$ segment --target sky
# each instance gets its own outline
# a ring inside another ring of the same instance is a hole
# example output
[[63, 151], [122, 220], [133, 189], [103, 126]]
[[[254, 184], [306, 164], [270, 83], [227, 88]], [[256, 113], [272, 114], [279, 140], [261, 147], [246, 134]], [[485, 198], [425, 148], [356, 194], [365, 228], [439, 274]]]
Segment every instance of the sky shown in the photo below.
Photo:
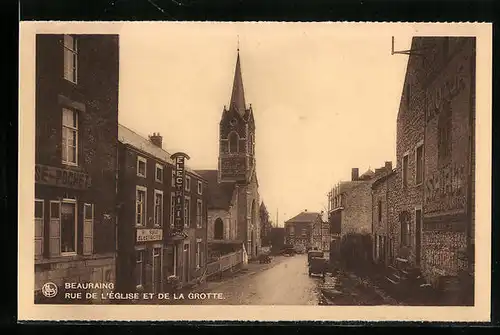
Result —
[[404, 55], [391, 55], [391, 36], [395, 36], [395, 49], [408, 49], [414, 32], [410, 27], [393, 31], [373, 25], [359, 29], [351, 25], [256, 23], [163, 23], [124, 23], [120, 30], [120, 77], [119, 122], [146, 137], [154, 132], [160, 132], [163, 137], [163, 148], [170, 152], [183, 151], [190, 155], [189, 166], [194, 169], [216, 169], [218, 160], [218, 141], [219, 123], [224, 105], [229, 105], [239, 40], [242, 74], [247, 104], [252, 104], [256, 125], [256, 163], [260, 194], [274, 222], [282, 227], [284, 221], [305, 210], [318, 212], [327, 210], [327, 194], [334, 184], [350, 178], [351, 168], [358, 167], [361, 173], [384, 165], [384, 161], [392, 161], [395, 167], [396, 120], [408, 58]]

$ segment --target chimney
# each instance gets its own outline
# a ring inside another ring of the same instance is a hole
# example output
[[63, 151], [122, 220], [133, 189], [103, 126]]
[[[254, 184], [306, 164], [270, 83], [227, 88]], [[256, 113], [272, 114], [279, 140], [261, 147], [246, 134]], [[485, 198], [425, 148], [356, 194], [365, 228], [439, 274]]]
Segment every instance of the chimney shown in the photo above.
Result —
[[392, 161], [386, 161], [385, 163], [385, 167], [387, 171], [387, 172], [391, 172], [392, 170]]
[[359, 178], [359, 169], [357, 168], [352, 168], [352, 175], [351, 173], [352, 177], [351, 180], [354, 181], [358, 180]]
[[161, 137], [160, 133], [152, 133], [154, 134], [149, 136], [149, 140], [156, 146], [160, 148], [162, 148], [162, 135]]

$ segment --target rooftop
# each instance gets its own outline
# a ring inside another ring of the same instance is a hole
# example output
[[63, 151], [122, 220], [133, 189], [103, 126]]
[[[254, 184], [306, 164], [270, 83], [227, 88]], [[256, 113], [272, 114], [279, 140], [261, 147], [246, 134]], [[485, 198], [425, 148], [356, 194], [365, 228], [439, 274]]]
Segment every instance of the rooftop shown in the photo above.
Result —
[[208, 208], [213, 209], [224, 209], [228, 210], [231, 205], [232, 198], [236, 183], [232, 182], [228, 182], [218, 183], [218, 170], [196, 170], [196, 173], [208, 182]]
[[299, 223], [307, 222], [305, 223], [311, 222], [311, 223], [316, 221], [319, 215], [320, 218], [321, 214], [317, 212], [312, 212], [304, 211], [292, 218], [286, 221], [286, 223], [296, 223], [301, 222]]
[[[174, 165], [174, 161], [170, 158], [171, 154], [165, 150], [153, 144], [150, 140], [145, 138], [129, 128], [119, 123], [118, 128], [118, 141], [126, 145], [129, 145], [154, 157], [168, 164]], [[186, 165], [185, 169], [189, 172], [198, 176], [202, 177]]]

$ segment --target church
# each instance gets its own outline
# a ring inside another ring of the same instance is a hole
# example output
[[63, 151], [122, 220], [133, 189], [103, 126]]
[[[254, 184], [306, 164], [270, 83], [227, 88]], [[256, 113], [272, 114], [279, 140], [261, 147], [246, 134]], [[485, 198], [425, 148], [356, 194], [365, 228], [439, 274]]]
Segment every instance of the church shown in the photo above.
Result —
[[238, 48], [231, 99], [228, 107], [224, 106], [219, 126], [219, 153], [217, 170], [197, 170], [196, 172], [208, 181], [208, 251], [209, 262], [213, 259], [225, 254], [243, 249], [245, 260], [252, 259], [258, 256], [261, 249], [259, 207], [260, 203], [256, 170], [255, 147], [255, 125], [254, 116], [251, 104], [247, 106], [245, 99], [239, 50]]

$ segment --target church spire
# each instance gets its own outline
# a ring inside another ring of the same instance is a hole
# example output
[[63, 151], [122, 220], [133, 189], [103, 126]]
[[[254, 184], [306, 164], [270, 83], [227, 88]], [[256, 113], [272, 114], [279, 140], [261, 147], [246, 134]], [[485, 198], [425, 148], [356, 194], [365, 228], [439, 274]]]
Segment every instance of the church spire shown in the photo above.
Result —
[[244, 115], [246, 108], [245, 101], [243, 84], [241, 70], [239, 50], [239, 42], [238, 40], [237, 58], [233, 86], [230, 105], [230, 109], [235, 109], [240, 115]]

